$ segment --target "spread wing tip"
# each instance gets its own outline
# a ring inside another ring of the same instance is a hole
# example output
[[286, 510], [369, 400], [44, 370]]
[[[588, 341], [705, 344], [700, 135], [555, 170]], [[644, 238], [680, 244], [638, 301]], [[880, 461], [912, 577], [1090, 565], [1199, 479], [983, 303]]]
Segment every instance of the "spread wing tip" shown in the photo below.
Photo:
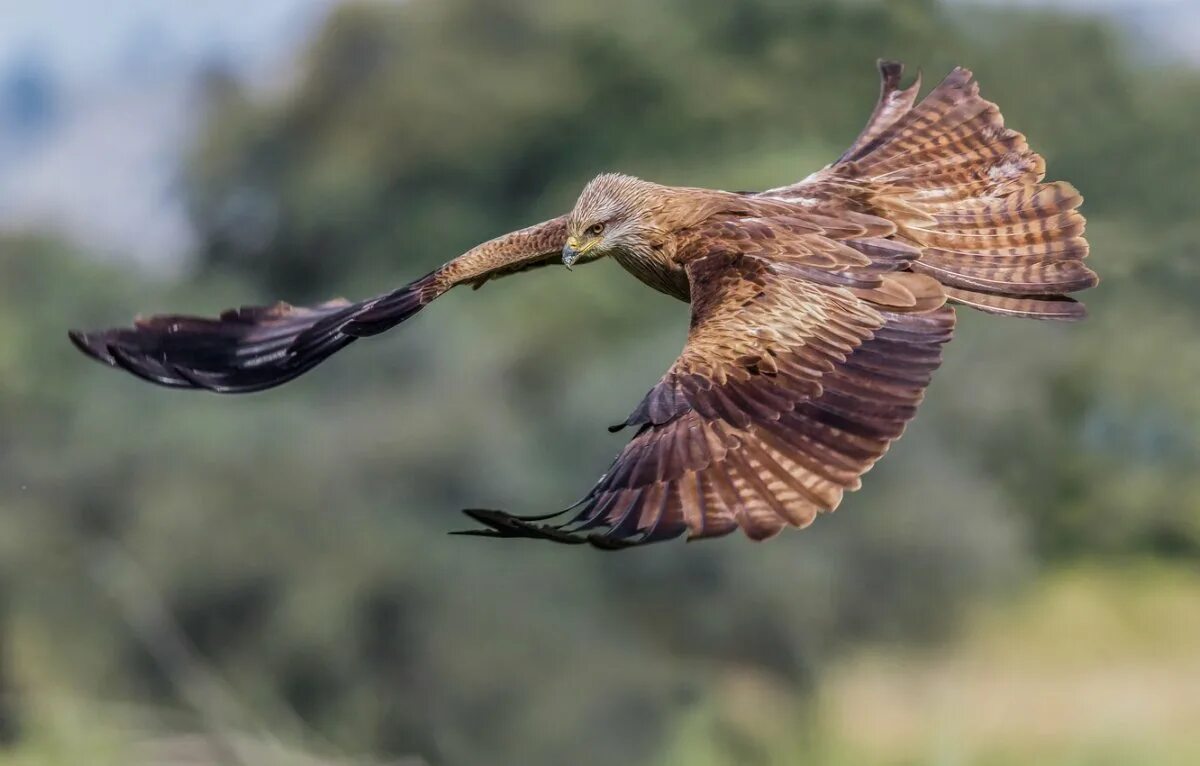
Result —
[[208, 388], [203, 382], [188, 375], [186, 371], [163, 362], [154, 362], [147, 357], [130, 351], [120, 345], [119, 330], [85, 331], [74, 329], [68, 331], [68, 338], [77, 349], [90, 358], [108, 367], [125, 371], [138, 378], [154, 384], [171, 388]]
[[600, 550], [618, 550], [635, 546], [636, 542], [595, 533], [573, 532], [558, 526], [536, 523], [559, 516], [566, 511], [539, 516], [518, 516], [494, 509], [462, 509], [465, 515], [486, 526], [481, 529], [458, 530], [448, 533], [454, 535], [499, 538], [516, 538], [537, 539], [572, 545], [588, 544]]
[[117, 364], [108, 348], [108, 342], [102, 339], [108, 334], [104, 332], [88, 332], [76, 329], [70, 329], [67, 334], [70, 341], [77, 349], [87, 356], [108, 366], [115, 367]]
[[562, 512], [546, 515], [525, 517], [513, 515], [500, 510], [472, 508], [463, 510], [463, 514], [486, 527], [482, 529], [459, 530], [449, 533], [457, 535], [509, 538], [521, 538], [542, 539], [567, 544], [580, 544], [589, 542], [588, 536], [569, 533], [555, 526], [535, 523], [559, 516]]

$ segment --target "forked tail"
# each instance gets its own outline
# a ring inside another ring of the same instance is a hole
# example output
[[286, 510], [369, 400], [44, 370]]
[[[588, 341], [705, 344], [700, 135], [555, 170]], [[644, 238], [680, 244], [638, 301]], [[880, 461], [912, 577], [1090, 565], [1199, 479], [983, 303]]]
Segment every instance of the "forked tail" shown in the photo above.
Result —
[[958, 67], [920, 103], [913, 106], [919, 82], [899, 90], [902, 67], [899, 63], [881, 62], [882, 90], [880, 101], [864, 133], [830, 171], [833, 180], [843, 178], [868, 189], [869, 204], [899, 225], [897, 236], [921, 247], [922, 255], [909, 268], [940, 280], [951, 300], [996, 314], [1048, 319], [1077, 319], [1085, 316], [1084, 306], [1067, 295], [1097, 285], [1098, 278], [1083, 262], [1088, 253], [1084, 217], [1077, 211], [1083, 197], [1067, 182], [1041, 183], [1046, 170], [1043, 158], [1030, 149], [1023, 135], [1006, 127], [997, 105], [981, 98], [970, 71]]

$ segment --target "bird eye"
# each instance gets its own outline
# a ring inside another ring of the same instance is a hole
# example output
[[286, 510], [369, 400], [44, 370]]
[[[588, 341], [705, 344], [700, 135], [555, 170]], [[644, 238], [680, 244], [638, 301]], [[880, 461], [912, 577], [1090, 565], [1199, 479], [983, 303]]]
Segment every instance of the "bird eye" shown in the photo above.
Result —
[[605, 227], [603, 223], [596, 223], [591, 226], [587, 229], [587, 233], [591, 236], [598, 236], [603, 233]]

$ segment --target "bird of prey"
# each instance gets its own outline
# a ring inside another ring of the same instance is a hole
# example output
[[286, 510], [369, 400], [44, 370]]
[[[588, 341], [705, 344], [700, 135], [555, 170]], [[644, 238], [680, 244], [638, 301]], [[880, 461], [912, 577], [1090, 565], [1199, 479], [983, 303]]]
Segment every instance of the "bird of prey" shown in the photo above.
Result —
[[587, 184], [570, 213], [483, 243], [402, 288], [358, 303], [336, 300], [305, 308], [285, 304], [229, 310], [214, 319], [169, 314], [135, 319], [133, 327], [69, 334], [78, 349], [104, 363], [161, 386], [229, 393], [256, 392], [293, 380], [357, 339], [382, 333], [414, 315], [446, 291], [553, 264], [571, 267], [609, 256], [648, 286], [691, 304], [690, 328], [683, 352], [619, 427], [632, 428], [633, 438], [583, 499], [557, 514], [530, 517], [477, 508], [465, 512], [482, 525], [466, 534], [535, 538], [616, 548], [671, 539], [716, 537], [740, 529], [753, 540], [767, 539], [787, 527], [806, 528], [819, 513], [833, 510], [912, 419], [955, 325], [954, 303], [1005, 316], [1075, 321], [1085, 308], [1067, 295], [1094, 286], [1078, 192], [1067, 182], [1044, 183], [1044, 162], [1021, 134], [1006, 127], [996, 105], [982, 98], [969, 70], [957, 68], [918, 104], [920, 80], [901, 88], [902, 65], [881, 60], [881, 95], [864, 129], [841, 158], [797, 183], [755, 193], [672, 187], [618, 174], [602, 174]]

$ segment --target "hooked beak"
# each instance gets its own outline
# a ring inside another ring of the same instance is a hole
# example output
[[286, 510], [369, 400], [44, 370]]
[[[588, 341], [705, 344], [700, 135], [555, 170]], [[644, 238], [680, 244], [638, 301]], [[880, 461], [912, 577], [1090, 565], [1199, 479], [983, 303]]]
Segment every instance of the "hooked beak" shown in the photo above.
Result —
[[582, 252], [579, 248], [579, 242], [573, 237], [568, 239], [562, 250], [562, 262], [569, 271], [582, 254]]

